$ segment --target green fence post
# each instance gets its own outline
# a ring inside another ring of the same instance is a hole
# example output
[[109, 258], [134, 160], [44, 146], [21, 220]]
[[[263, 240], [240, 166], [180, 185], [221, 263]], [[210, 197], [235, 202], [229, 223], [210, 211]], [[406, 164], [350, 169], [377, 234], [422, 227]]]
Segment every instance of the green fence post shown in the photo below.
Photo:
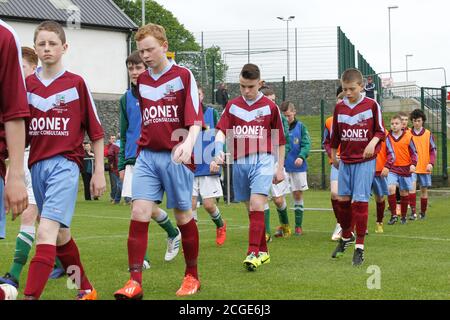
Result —
[[425, 101], [424, 99], [425, 95], [425, 91], [424, 87], [421, 87], [421, 110], [424, 111], [425, 111]]
[[442, 137], [442, 156], [443, 176], [444, 184], [447, 185], [448, 183], [448, 175], [447, 168], [448, 164], [447, 153], [447, 119], [446, 94], [446, 90], [443, 86], [443, 88], [441, 88], [441, 115]]
[[[321, 151], [321, 181], [322, 189], [325, 190], [326, 188], [326, 184], [325, 165], [325, 153]], [[325, 114], [324, 116], [325, 110], [325, 102], [322, 98], [321, 101], [320, 105], [321, 111], [321, 118], [320, 116], [321, 122], [321, 144], [324, 140], [324, 136], [323, 136], [325, 124], [325, 118], [324, 120]]]
[[287, 77], [283, 76], [282, 81], [282, 97], [283, 101], [286, 101], [286, 78]]
[[211, 98], [212, 104], [215, 104], [215, 84], [216, 80], [215, 69], [215, 58], [213, 55], [212, 60], [212, 82], [211, 87], [212, 85], [211, 94], [212, 94]]

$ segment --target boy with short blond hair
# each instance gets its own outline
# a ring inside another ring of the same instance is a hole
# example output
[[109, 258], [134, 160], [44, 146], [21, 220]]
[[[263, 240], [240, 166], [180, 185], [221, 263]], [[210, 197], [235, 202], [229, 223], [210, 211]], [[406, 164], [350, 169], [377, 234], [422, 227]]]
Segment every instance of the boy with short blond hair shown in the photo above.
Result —
[[[380, 107], [375, 100], [365, 97], [360, 93], [364, 90], [362, 73], [356, 69], [346, 69], [341, 78], [341, 82], [345, 96], [342, 102], [336, 105], [333, 118], [333, 123], [331, 135], [331, 150], [334, 167], [339, 168], [338, 186], [340, 223], [343, 230], [342, 236], [331, 258], [339, 258], [348, 247], [356, 241], [352, 264], [357, 267], [364, 262], [364, 240], [367, 227], [368, 213], [368, 203], [372, 184], [375, 174], [375, 159], [380, 147], [379, 142], [385, 138], [385, 132]], [[352, 217], [356, 223], [356, 239], [352, 232]], [[340, 162], [337, 157], [337, 149], [340, 145]]]
[[78, 189], [79, 175], [84, 154], [83, 143], [86, 131], [92, 141], [95, 158], [95, 167], [91, 182], [91, 191], [94, 196], [100, 196], [105, 190], [105, 182], [103, 160], [103, 139], [104, 133], [99, 120], [93, 99], [83, 78], [65, 70], [62, 63], [62, 58], [68, 47], [63, 28], [56, 21], [44, 21], [36, 29], [34, 37], [35, 49], [42, 66], [26, 80], [28, 99], [31, 115], [28, 131], [30, 146], [29, 166], [31, 170], [33, 189], [40, 215], [40, 223], [37, 231], [36, 252], [30, 264], [24, 296], [26, 300], [39, 299], [43, 291], [57, 255], [67, 273], [69, 267], [75, 268], [80, 279], [73, 279], [78, 287], [78, 300], [97, 300], [97, 293], [87, 278], [82, 265], [78, 248], [71, 235], [70, 226], [74, 212]]
[[413, 141], [412, 135], [410, 130], [404, 130], [402, 123], [402, 119], [400, 115], [396, 115], [391, 118], [391, 130], [387, 138], [395, 155], [395, 160], [390, 168], [390, 171], [388, 176], [389, 194], [388, 199], [390, 208], [392, 215], [388, 224], [391, 225], [395, 224], [398, 220], [396, 212], [396, 197], [395, 193], [398, 184], [401, 200], [401, 224], [406, 224], [406, 217], [409, 201], [409, 193], [412, 188], [412, 179], [411, 174], [415, 172], [417, 161], [417, 155], [416, 148]]

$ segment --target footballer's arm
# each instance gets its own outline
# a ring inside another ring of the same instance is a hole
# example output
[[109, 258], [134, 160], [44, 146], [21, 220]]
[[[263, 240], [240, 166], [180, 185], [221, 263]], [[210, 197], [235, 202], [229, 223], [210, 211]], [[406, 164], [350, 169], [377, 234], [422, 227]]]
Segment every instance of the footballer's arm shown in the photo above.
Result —
[[92, 142], [95, 161], [94, 170], [91, 180], [90, 184], [90, 188], [91, 194], [95, 197], [99, 197], [105, 192], [106, 188], [106, 184], [104, 172], [104, 139], [102, 138]]

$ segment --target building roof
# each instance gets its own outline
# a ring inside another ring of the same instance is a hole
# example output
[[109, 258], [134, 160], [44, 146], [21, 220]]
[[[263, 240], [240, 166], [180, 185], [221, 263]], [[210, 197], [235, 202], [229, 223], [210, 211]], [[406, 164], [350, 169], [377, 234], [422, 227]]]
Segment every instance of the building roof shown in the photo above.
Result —
[[120, 31], [136, 30], [138, 27], [112, 0], [0, 0], [0, 18], [7, 20], [21, 21], [40, 22], [46, 20], [54, 20], [64, 24], [74, 18], [74, 6], [78, 7], [80, 14], [78, 15], [81, 19], [81, 27], [109, 29]]

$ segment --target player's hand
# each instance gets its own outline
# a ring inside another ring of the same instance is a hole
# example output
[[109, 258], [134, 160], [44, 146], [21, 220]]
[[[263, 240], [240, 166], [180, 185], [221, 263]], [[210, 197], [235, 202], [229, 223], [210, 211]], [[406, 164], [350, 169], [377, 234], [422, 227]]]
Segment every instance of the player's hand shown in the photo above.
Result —
[[191, 161], [192, 152], [193, 146], [187, 141], [185, 141], [176, 148], [173, 153], [173, 160], [177, 163], [182, 164], [180, 163], [189, 164]]
[[28, 196], [25, 184], [24, 172], [14, 173], [10, 171], [8, 174], [6, 181], [4, 198], [5, 202], [5, 209], [6, 213], [12, 212], [12, 220], [15, 220], [28, 206]]
[[375, 148], [370, 142], [366, 147], [363, 154], [363, 158], [365, 159], [370, 158], [374, 155]]
[[100, 172], [95, 172], [92, 177], [90, 183], [90, 191], [92, 196], [95, 197], [101, 197], [106, 190], [106, 182], [105, 178], [104, 173]]
[[336, 169], [340, 169], [339, 168], [340, 159], [336, 158], [334, 158], [333, 160], [332, 158], [333, 165]]
[[285, 178], [284, 172], [282, 167], [281, 169], [277, 169], [273, 178], [272, 184], [278, 184], [282, 182]]
[[426, 168], [426, 170], [428, 173], [432, 173], [433, 167], [433, 165], [432, 164], [428, 164]]
[[389, 169], [385, 167], [384, 167], [381, 172], [381, 177], [387, 177], [389, 173]]
[[218, 156], [216, 156], [214, 160], [210, 163], [210, 172], [213, 173], [218, 173], [220, 169], [220, 166], [224, 164], [224, 153], [222, 152], [220, 152]]
[[413, 165], [411, 165], [410, 168], [410, 173], [415, 173], [416, 169], [417, 168]]
[[123, 170], [122, 169], [119, 173], [120, 180], [123, 182], [124, 180], [125, 171]]
[[295, 166], [297, 167], [301, 167], [304, 161], [302, 158], [297, 158], [294, 163]]

